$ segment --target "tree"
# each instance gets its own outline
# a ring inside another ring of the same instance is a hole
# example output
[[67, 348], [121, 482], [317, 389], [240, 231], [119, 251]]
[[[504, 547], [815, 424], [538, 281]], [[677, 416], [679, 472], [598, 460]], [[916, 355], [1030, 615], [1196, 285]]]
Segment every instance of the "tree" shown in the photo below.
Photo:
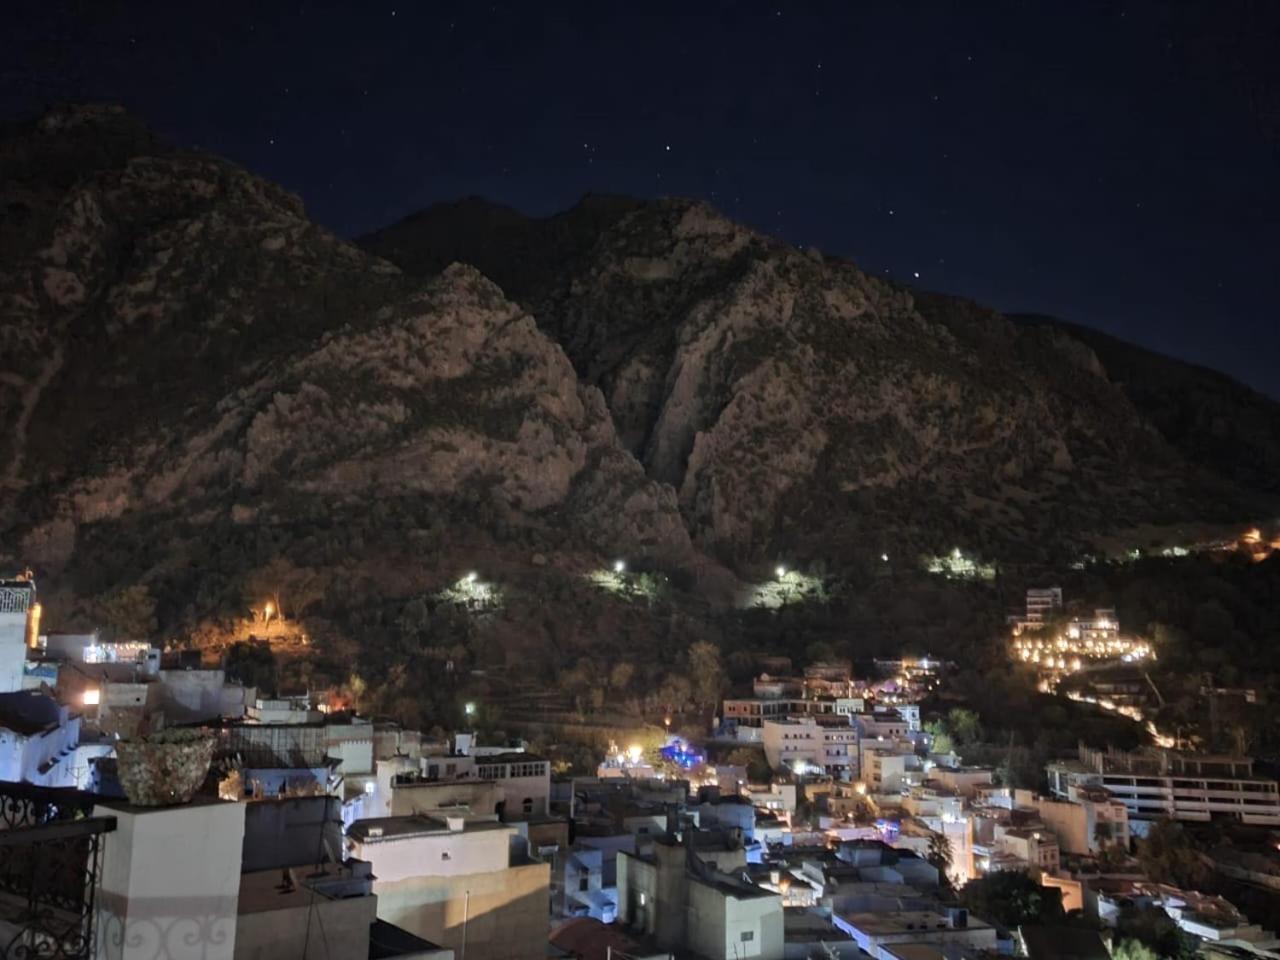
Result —
[[634, 664], [624, 660], [616, 663], [610, 672], [609, 685], [613, 690], [622, 691], [628, 688], [634, 675]]
[[1064, 919], [1060, 890], [1043, 887], [1026, 873], [1011, 870], [995, 872], [968, 882], [960, 891], [961, 902], [976, 916], [993, 923], [1007, 930], [1012, 930], [1025, 924], [1051, 924]]
[[1112, 949], [1112, 960], [1160, 960], [1159, 955], [1149, 947], [1137, 939], [1126, 939], [1118, 942]]
[[952, 865], [953, 855], [950, 839], [943, 833], [934, 832], [930, 834], [926, 860], [939, 871], [941, 885], [945, 887], [950, 887], [949, 871]]
[[719, 649], [713, 644], [707, 641], [697, 641], [691, 645], [688, 652], [689, 672], [692, 679], [693, 698], [697, 706], [714, 711], [718, 707], [724, 678]]
[[1145, 873], [1153, 880], [1160, 883], [1166, 883], [1186, 889], [1195, 889], [1201, 886], [1207, 878], [1209, 872], [1191, 838], [1180, 824], [1168, 818], [1163, 818], [1152, 825], [1146, 836], [1137, 840], [1137, 856]]
[[727, 756], [726, 761], [729, 765], [741, 766], [746, 769], [749, 782], [760, 783], [767, 783], [770, 779], [772, 772], [769, 767], [763, 749], [756, 747], [739, 747], [732, 750]]
[[926, 722], [923, 726], [924, 731], [930, 735], [932, 743], [932, 753], [947, 754], [952, 752], [955, 747], [951, 737], [946, 731], [944, 723], [938, 719]]
[[357, 672], [352, 672], [349, 677], [347, 686], [351, 696], [352, 704], [352, 709], [358, 712], [360, 708], [361, 701], [367, 691], [367, 683]]
[[955, 741], [963, 745], [979, 742], [982, 737], [982, 727], [977, 714], [973, 711], [958, 706], [947, 713], [946, 728]]
[[146, 584], [133, 584], [97, 598], [91, 605], [92, 615], [102, 628], [106, 639], [148, 639], [154, 636], [158, 628], [155, 610], [156, 605]]
[[245, 685], [257, 688], [260, 694], [276, 694], [278, 685], [277, 663], [268, 644], [243, 641], [237, 641], [228, 649], [225, 662], [225, 670], [228, 677], [233, 678]]
[[1164, 960], [1190, 960], [1198, 954], [1197, 940], [1182, 931], [1177, 924], [1163, 909], [1156, 907], [1126, 908], [1116, 920], [1117, 937], [1137, 944]]

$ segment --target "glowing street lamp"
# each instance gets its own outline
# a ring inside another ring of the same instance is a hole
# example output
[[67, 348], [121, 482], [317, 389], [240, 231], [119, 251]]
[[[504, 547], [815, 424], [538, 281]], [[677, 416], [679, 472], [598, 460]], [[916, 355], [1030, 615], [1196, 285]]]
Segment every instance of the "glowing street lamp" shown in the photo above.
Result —
[[614, 560], [612, 567], [614, 573], [619, 575], [625, 572], [626, 568], [625, 561], [621, 559]]
[[464, 711], [467, 716], [471, 716], [475, 714], [476, 710], [476, 704], [473, 702], [467, 702], [464, 707]]
[[787, 568], [783, 565], [778, 565], [775, 569], [776, 578], [780, 580], [785, 578], [787, 574]]

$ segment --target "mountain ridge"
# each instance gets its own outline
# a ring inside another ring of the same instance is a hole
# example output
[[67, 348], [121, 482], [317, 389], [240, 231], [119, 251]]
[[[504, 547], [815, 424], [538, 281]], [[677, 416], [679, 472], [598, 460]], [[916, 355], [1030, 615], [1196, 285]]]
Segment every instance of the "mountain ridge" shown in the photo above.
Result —
[[[400, 606], [438, 595], [465, 570], [479, 567], [524, 584], [524, 636], [493, 620], [509, 657], [572, 647], [559, 632], [589, 622], [560, 624], [540, 610], [540, 595], [558, 590], [589, 617], [623, 617], [622, 607], [589, 599], [581, 578], [618, 558], [698, 604], [738, 602], [780, 562], [860, 583], [888, 556], [897, 570], [915, 570], [919, 555], [960, 546], [993, 560], [1050, 565], [1078, 556], [1099, 532], [1186, 519], [1242, 520], [1270, 507], [1246, 470], [1222, 477], [1172, 444], [1109, 375], [1096, 350], [1061, 328], [1021, 323], [973, 303], [890, 284], [841, 259], [803, 251], [734, 223], [703, 202], [597, 196], [541, 221], [474, 199], [430, 209], [354, 246], [310, 221], [299, 198], [218, 157], [172, 148], [118, 109], [77, 106], [10, 129], [0, 144], [0, 303], [0, 415], [16, 427], [4, 433], [0, 525], [3, 560], [65, 584], [57, 604], [71, 622], [138, 582], [152, 595], [164, 631], [238, 615], [275, 571], [310, 601], [299, 609], [348, 640], [359, 630], [394, 639]], [[635, 635], [685, 643], [704, 627], [664, 625], [633, 609]]]

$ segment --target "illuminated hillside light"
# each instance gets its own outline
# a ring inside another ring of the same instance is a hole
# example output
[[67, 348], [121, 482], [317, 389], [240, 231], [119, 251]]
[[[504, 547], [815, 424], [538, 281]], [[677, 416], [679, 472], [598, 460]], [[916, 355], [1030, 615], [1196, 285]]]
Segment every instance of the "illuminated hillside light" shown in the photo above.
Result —
[[882, 552], [881, 557], [882, 562], [887, 562], [889, 561], [889, 557], [887, 553], [883, 553]]
[[467, 716], [471, 716], [475, 714], [476, 708], [476, 704], [473, 702], [467, 702], [464, 707], [464, 711]]
[[787, 573], [787, 569], [784, 565], [780, 565], [775, 568], [776, 579], [784, 579]]
[[478, 578], [478, 574], [474, 571], [470, 571], [464, 576], [463, 581], [468, 584], [472, 584], [476, 582]]
[[614, 561], [613, 566], [613, 570], [615, 574], [620, 574], [625, 573], [626, 568], [625, 560], [619, 559]]
[[275, 605], [269, 601], [265, 604], [264, 611], [264, 619], [269, 619], [275, 614]]

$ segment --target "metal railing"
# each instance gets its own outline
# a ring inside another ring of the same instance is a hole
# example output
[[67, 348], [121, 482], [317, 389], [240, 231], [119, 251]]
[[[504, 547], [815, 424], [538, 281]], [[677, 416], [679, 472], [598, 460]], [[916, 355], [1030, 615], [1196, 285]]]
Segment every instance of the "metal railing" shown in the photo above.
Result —
[[94, 956], [95, 899], [101, 872], [103, 835], [116, 829], [116, 818], [91, 816], [98, 796], [71, 789], [38, 787], [30, 784], [0, 781], [0, 960], [78, 960]]

